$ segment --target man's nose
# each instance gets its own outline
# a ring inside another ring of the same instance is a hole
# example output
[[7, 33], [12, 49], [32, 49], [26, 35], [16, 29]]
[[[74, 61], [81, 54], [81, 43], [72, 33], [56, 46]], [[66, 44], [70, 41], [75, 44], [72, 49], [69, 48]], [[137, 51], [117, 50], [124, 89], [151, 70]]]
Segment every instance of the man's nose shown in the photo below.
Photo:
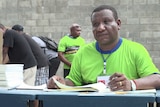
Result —
[[105, 26], [102, 22], [100, 25], [99, 23], [98, 30], [98, 31], [102, 31], [105, 30]]

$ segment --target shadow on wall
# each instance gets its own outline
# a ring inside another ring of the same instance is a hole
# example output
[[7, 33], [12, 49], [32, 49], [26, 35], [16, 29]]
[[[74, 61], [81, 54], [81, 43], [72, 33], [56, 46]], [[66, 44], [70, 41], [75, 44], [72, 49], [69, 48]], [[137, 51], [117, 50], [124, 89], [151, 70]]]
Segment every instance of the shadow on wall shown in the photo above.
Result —
[[[4, 33], [0, 32], [0, 53], [2, 53], [3, 40], [3, 34]], [[0, 54], [0, 64], [2, 64], [2, 58], [3, 60], [2, 55], [2, 54]]]
[[61, 76], [63, 77], [63, 73], [64, 75], [63, 70], [63, 63], [61, 62], [56, 74], [56, 75]]

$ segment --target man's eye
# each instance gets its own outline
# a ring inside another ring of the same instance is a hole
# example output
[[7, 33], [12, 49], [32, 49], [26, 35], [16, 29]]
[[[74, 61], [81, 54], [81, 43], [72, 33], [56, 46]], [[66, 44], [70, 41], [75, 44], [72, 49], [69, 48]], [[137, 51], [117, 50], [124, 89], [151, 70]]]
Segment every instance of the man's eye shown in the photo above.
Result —
[[94, 26], [92, 27], [96, 27], [100, 24], [96, 23], [91, 24]]
[[105, 25], [106, 24], [110, 23], [108, 21], [104, 21]]

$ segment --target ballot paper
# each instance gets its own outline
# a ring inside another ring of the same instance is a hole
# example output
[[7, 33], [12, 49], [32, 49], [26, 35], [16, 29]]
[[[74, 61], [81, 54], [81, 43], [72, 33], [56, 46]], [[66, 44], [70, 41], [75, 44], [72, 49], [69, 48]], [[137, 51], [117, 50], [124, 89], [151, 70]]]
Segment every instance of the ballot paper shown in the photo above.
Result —
[[[109, 90], [107, 91], [110, 91], [110, 89], [106, 87], [106, 85], [100, 82], [86, 85], [80, 86], [68, 86], [64, 84], [60, 83], [60, 82], [53, 78], [53, 79], [56, 84], [60, 89], [57, 90], [62, 91], [79, 91], [80, 93], [80, 91], [95, 92], [96, 91], [97, 92], [106, 90], [105, 91]], [[52, 89], [46, 89], [48, 90], [44, 90], [47, 91], [52, 91]]]

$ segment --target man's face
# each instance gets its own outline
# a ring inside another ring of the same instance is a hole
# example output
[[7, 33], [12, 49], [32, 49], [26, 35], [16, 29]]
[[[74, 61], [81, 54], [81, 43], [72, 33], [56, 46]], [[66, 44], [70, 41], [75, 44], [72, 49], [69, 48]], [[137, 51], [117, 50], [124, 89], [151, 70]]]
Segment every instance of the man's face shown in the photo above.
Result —
[[70, 34], [74, 37], [76, 37], [80, 36], [81, 32], [81, 27], [80, 26], [78, 27], [74, 27], [71, 32], [73, 34]]
[[101, 46], [102, 45], [108, 45], [114, 43], [118, 38], [118, 31], [120, 28], [121, 21], [119, 19], [115, 20], [115, 17], [114, 19], [113, 14], [111, 10], [105, 9], [97, 12], [94, 12], [91, 17], [92, 26], [92, 30], [95, 38]]

